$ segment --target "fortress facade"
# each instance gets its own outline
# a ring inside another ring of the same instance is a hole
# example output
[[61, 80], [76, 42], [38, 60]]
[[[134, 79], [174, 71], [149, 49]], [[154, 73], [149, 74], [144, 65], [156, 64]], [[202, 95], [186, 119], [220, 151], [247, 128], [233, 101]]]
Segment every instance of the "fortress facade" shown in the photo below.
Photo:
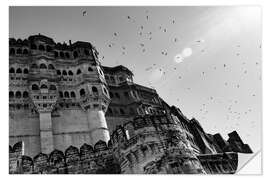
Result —
[[98, 57], [98, 51], [91, 43], [79, 41], [67, 44], [55, 43], [53, 39], [40, 34], [31, 36], [25, 40], [9, 38], [9, 121], [9, 159], [10, 173], [113, 173], [126, 173], [130, 174], [137, 173], [160, 173], [164, 174], [169, 173], [236, 173], [238, 158], [236, 153], [253, 153], [248, 145], [243, 143], [236, 131], [231, 132], [227, 141], [219, 134], [212, 135], [205, 132], [198, 120], [185, 117], [179, 108], [167, 104], [154, 89], [137, 84], [133, 80], [133, 73], [127, 68], [123, 66], [110, 67], [102, 66]]

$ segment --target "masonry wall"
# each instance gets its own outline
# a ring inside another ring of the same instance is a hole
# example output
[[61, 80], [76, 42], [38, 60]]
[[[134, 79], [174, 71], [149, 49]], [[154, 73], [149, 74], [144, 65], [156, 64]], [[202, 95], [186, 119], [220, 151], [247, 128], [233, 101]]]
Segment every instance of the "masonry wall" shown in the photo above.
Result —
[[40, 146], [39, 125], [39, 118], [38, 114], [32, 114], [30, 110], [20, 109], [21, 110], [17, 109], [14, 111], [10, 111], [9, 114], [9, 144], [12, 145], [20, 141], [24, 141], [25, 149], [24, 154], [29, 156], [33, 156], [37, 154], [40, 150]]

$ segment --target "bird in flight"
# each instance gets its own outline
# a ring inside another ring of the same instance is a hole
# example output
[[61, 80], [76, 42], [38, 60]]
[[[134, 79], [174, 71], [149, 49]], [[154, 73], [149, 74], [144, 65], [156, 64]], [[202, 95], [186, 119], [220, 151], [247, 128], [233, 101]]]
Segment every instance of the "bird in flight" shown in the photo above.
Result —
[[83, 16], [85, 16], [87, 12], [88, 11], [83, 11]]

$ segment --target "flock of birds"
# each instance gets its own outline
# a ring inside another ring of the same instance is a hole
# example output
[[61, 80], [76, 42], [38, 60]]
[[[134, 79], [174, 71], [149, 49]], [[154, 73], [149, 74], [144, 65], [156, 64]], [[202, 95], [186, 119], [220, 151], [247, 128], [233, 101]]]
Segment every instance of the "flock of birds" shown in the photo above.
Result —
[[[136, 18], [131, 16], [132, 15], [127, 15], [126, 18], [127, 22], [132, 23], [137, 23], [138, 30], [136, 36], [144, 38], [142, 42], [138, 42], [137, 46], [143, 54], [148, 50], [147, 44], [147, 40], [152, 41], [155, 36], [155, 33], [168, 33], [169, 29], [160, 25], [156, 30], [151, 31], [147, 31], [146, 25], [139, 23]], [[240, 126], [239, 121], [234, 120], [240, 120], [242, 116], [247, 115], [252, 112], [252, 108], [248, 108], [242, 112], [238, 111], [233, 107], [238, 104], [239, 104], [239, 100], [235, 99], [231, 99], [227, 101], [226, 112], [226, 120], [231, 122], [224, 128], [230, 128], [231, 130], [235, 128]], [[163, 78], [167, 74], [173, 75], [170, 77], [177, 77], [178, 80], [183, 80], [184, 76], [179, 74], [178, 68], [174, 65], [171, 66], [167, 64], [163, 67], [156, 63], [154, 63], [150, 66], [145, 68], [146, 75], [150, 73], [154, 70], [160, 71]], [[214, 103], [218, 103], [220, 104], [225, 102], [218, 97], [209, 96], [206, 100], [201, 106], [198, 111], [202, 115], [200, 119], [206, 119], [205, 116], [210, 113], [209, 106]], [[224, 87], [227, 87], [239, 89], [241, 88], [241, 84], [235, 84], [224, 81]], [[225, 70], [229, 70], [229, 65], [225, 63], [220, 67], [216, 65], [213, 68], [214, 71], [219, 71], [223, 68]], [[127, 55], [127, 50], [128, 48], [124, 45], [120, 45], [120, 50], [122, 55]], [[170, 51], [164, 49], [159, 53], [164, 57], [168, 56]], [[112, 32], [112, 39], [118, 38], [122, 35], [118, 32]], [[146, 11], [145, 18], [146, 22], [151, 20], [150, 14], [149, 16], [149, 11]], [[118, 43], [114, 42], [111, 42], [107, 44], [108, 48], [113, 48]], [[164, 86], [169, 82], [165, 80], [166, 81], [160, 82], [155, 88]], [[173, 37], [171, 41], [176, 45], [179, 41], [179, 37]], [[201, 44], [204, 43], [205, 39], [198, 39], [193, 42], [197, 44]], [[207, 76], [208, 71], [201, 71], [201, 77], [204, 78]], [[170, 23], [172, 26], [176, 24], [176, 20], [171, 18]], [[252, 120], [251, 123], [252, 128], [256, 126], [256, 121]], [[241, 56], [240, 52], [236, 52], [235, 55], [240, 58]], [[186, 91], [192, 91], [192, 87], [186, 87]], [[246, 68], [243, 72], [244, 75], [248, 74], [248, 70]], [[87, 11], [83, 11], [83, 16], [87, 16]], [[200, 53], [205, 53], [205, 49], [200, 49]], [[253, 97], [257, 97], [255, 93], [254, 93], [249, 96]], [[261, 64], [257, 61], [254, 65], [258, 66]], [[175, 100], [180, 103], [180, 99], [178, 98]], [[242, 46], [238, 45], [235, 47], [239, 48]], [[153, 84], [149, 83], [149, 85], [151, 88]], [[246, 62], [243, 62], [242, 65], [246, 65]], [[103, 60], [106, 57], [102, 56], [102, 57]], [[261, 80], [261, 75], [258, 79]], [[248, 133], [247, 136], [251, 136]], [[180, 58], [179, 56], [175, 58]], [[261, 48], [261, 45], [258, 47]], [[234, 124], [234, 127], [231, 125]], [[216, 128], [216, 125], [213, 127]], [[118, 63], [118, 61], [115, 62]]]

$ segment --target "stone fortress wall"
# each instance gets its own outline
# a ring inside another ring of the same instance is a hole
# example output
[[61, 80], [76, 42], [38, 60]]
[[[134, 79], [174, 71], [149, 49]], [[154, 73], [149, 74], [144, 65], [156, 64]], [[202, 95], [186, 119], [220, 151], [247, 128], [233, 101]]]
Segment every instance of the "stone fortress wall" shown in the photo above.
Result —
[[167, 104], [154, 89], [142, 86], [133, 82], [133, 73], [127, 68], [123, 66], [107, 67], [100, 64], [97, 51], [90, 43], [79, 41], [67, 44], [55, 43], [51, 38], [38, 34], [23, 40], [10, 39], [9, 98], [9, 137], [10, 173], [106, 173], [152, 173], [170, 174], [193, 173], [234, 173], [237, 168], [237, 152], [253, 153], [248, 145], [243, 143], [236, 131], [230, 133], [227, 141], [219, 134], [212, 135], [205, 132], [198, 120], [186, 118], [179, 108]]

